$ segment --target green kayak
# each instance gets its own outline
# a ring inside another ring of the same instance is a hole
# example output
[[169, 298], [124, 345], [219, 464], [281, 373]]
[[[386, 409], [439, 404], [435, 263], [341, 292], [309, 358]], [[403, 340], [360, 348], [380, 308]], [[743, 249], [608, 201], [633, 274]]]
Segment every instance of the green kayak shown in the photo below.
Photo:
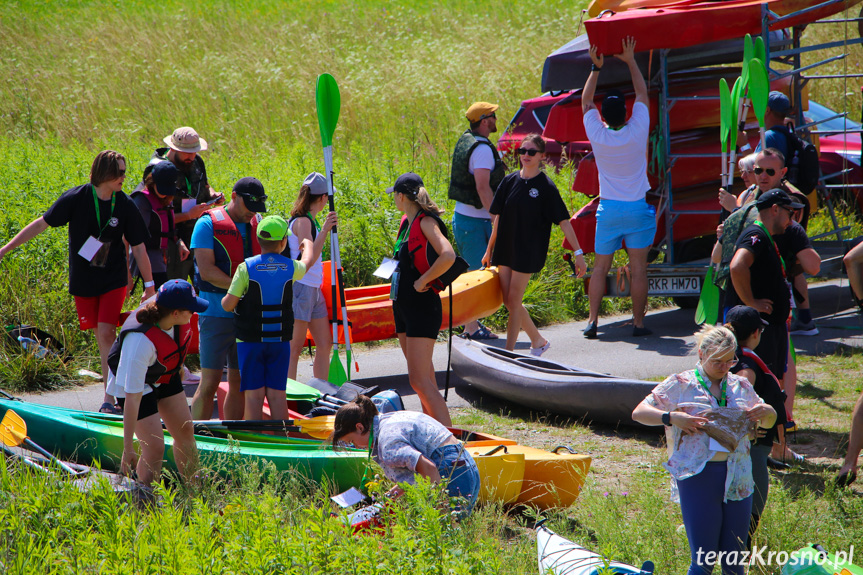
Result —
[[[218, 465], [225, 469], [242, 467], [251, 462], [270, 462], [279, 470], [294, 470], [315, 481], [333, 480], [339, 490], [359, 485], [367, 462], [367, 450], [335, 450], [318, 440], [300, 439], [249, 434], [250, 439], [240, 440], [196, 435], [197, 446], [204, 465]], [[62, 459], [88, 465], [99, 462], [103, 469], [117, 471], [122, 453], [123, 441], [122, 417], [18, 401], [0, 399], [0, 418], [10, 409], [22, 417], [26, 423], [28, 436], [35, 442]], [[165, 433], [165, 460], [167, 469], [177, 469], [173, 457], [173, 442], [171, 436]]]

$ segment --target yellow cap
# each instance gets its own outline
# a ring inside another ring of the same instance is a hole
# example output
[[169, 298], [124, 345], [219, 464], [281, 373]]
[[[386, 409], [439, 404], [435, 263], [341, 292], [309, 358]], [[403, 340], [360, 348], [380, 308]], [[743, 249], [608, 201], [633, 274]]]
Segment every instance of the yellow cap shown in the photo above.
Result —
[[485, 102], [476, 102], [470, 106], [465, 115], [468, 120], [472, 123], [478, 122], [487, 117], [490, 117], [498, 109], [498, 105]]

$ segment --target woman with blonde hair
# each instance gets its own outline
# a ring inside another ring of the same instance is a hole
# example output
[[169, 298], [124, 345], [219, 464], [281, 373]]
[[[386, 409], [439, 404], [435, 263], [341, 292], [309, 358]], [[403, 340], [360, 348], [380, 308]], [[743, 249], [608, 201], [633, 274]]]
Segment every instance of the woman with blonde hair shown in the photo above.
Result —
[[720, 408], [729, 407], [739, 409], [747, 420], [763, 428], [772, 427], [776, 419], [776, 411], [758, 396], [745, 378], [728, 372], [738, 361], [735, 355], [737, 344], [734, 333], [724, 327], [706, 327], [697, 335], [698, 362], [694, 369], [670, 376], [655, 388], [634, 410], [632, 416], [634, 420], [645, 425], [665, 425], [669, 459], [663, 466], [672, 474], [672, 499], [679, 502], [690, 546], [691, 562], [688, 575], [710, 574], [714, 569], [710, 557], [721, 563], [723, 574], [744, 575], [740, 552], [745, 549], [750, 523], [754, 487], [748, 437], [742, 437], [732, 451], [708, 435], [705, 429]]
[[392, 196], [396, 207], [403, 215], [393, 255], [398, 261], [398, 269], [392, 276], [391, 295], [394, 319], [399, 342], [407, 361], [410, 384], [419, 396], [424, 412], [448, 427], [452, 424], [447, 406], [438, 389], [432, 359], [434, 345], [442, 323], [442, 308], [439, 292], [443, 288], [434, 281], [449, 269], [456, 259], [455, 253], [447, 237], [447, 228], [438, 215], [442, 212], [430, 198], [419, 175], [409, 172], [399, 176], [393, 187], [386, 190]]

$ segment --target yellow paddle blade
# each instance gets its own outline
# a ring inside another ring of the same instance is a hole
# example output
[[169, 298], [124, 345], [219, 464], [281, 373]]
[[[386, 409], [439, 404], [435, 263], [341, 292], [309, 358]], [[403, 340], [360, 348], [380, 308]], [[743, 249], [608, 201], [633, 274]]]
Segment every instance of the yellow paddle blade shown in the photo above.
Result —
[[326, 416], [320, 416], [306, 420], [295, 420], [295, 424], [299, 426], [302, 432], [318, 439], [326, 439], [334, 431], [334, 422], [335, 416], [328, 415]]
[[0, 423], [0, 439], [6, 446], [19, 446], [27, 436], [27, 431], [26, 424], [20, 415], [9, 409]]

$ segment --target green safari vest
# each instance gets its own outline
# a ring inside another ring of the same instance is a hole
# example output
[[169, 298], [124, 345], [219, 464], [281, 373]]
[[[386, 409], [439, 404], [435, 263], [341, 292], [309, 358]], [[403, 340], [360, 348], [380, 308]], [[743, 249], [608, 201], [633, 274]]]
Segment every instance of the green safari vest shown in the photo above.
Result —
[[505, 175], [505, 167], [495, 146], [489, 142], [478, 140], [475, 134], [468, 129], [462, 134], [457, 143], [453, 155], [452, 162], [451, 177], [448, 194], [448, 198], [479, 208], [483, 207], [476, 188], [475, 177], [469, 171], [469, 160], [474, 149], [479, 145], [483, 144], [491, 147], [494, 159], [494, 167], [490, 174], [489, 184], [494, 193]]

